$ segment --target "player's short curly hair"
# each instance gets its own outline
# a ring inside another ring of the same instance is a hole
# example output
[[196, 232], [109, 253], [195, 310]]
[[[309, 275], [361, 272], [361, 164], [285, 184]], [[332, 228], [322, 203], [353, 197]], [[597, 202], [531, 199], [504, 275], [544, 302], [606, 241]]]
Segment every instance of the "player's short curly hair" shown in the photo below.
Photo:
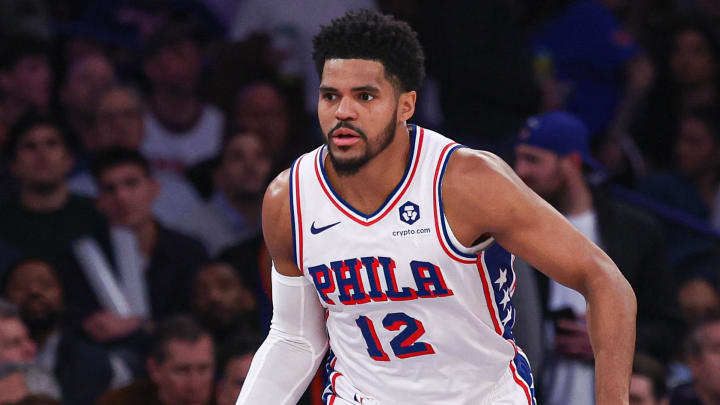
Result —
[[313, 56], [319, 76], [322, 76], [325, 61], [332, 58], [349, 59], [361, 59], [377, 61], [382, 64], [389, 79], [403, 91], [417, 90], [425, 76], [424, 54], [416, 34], [407, 23], [395, 19], [391, 16], [364, 9], [357, 11], [350, 11], [343, 16], [332, 20], [330, 24], [321, 26], [321, 30], [313, 39]]

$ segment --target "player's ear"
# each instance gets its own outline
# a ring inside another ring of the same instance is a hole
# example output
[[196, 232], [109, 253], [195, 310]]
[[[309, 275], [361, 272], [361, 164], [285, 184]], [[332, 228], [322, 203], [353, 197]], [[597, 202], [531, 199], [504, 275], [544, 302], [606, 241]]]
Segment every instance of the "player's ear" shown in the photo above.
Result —
[[398, 121], [408, 121], [414, 114], [417, 95], [416, 91], [401, 92], [398, 101]]

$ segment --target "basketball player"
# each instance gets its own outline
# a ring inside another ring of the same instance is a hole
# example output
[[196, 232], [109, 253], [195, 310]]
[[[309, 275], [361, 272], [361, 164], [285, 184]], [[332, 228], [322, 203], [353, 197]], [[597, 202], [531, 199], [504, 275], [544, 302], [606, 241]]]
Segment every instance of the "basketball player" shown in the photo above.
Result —
[[333, 405], [366, 404], [535, 404], [533, 383], [528, 362], [511, 337], [515, 314], [510, 298], [515, 288], [512, 251], [552, 278], [581, 292], [588, 301], [589, 328], [595, 353], [597, 405], [627, 404], [634, 340], [636, 305], [632, 290], [611, 260], [539, 197], [529, 190], [503, 161], [491, 154], [461, 147], [438, 133], [407, 123], [414, 113], [417, 90], [423, 76], [424, 55], [414, 33], [405, 23], [368, 11], [347, 14], [324, 27], [314, 40], [314, 56], [321, 78], [318, 103], [319, 122], [326, 136], [325, 145], [300, 157], [268, 187], [263, 208], [264, 236], [275, 265], [272, 272], [274, 313], [271, 332], [257, 353], [237, 404], [296, 404], [330, 346], [326, 367], [330, 377], [322, 400]]

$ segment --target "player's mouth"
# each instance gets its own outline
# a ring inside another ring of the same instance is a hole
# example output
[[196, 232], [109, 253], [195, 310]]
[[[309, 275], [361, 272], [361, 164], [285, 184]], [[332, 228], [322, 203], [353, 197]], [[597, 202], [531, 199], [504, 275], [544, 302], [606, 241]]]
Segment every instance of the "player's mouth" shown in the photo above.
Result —
[[358, 142], [361, 138], [360, 134], [353, 130], [345, 127], [341, 127], [334, 131], [331, 136], [332, 141], [335, 145], [340, 146], [350, 146]]

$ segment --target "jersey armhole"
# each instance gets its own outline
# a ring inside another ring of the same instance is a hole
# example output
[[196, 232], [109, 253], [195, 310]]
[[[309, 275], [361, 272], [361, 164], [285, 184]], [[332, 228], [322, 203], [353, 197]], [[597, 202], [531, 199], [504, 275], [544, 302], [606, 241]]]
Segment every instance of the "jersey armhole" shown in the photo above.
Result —
[[471, 246], [465, 246], [456, 238], [446, 217], [444, 211], [444, 207], [442, 199], [442, 184], [447, 165], [452, 154], [457, 150], [466, 146], [454, 143], [445, 146], [440, 156], [436, 170], [434, 187], [436, 218], [438, 228], [438, 235], [445, 251], [453, 259], [460, 261], [476, 260], [479, 253], [492, 245], [496, 241], [491, 237]]

